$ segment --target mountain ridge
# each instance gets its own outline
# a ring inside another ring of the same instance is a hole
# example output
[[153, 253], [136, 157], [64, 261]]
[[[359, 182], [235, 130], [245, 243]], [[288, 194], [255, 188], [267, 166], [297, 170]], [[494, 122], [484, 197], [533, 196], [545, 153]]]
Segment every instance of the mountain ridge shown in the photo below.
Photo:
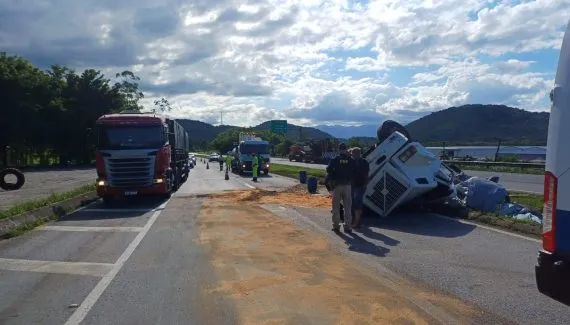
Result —
[[[545, 145], [547, 136], [549, 112], [531, 112], [503, 105], [470, 104], [445, 109], [428, 114], [406, 125], [413, 139], [427, 146], [456, 145], [496, 145], [500, 140], [502, 144], [518, 145]], [[288, 123], [287, 139], [294, 142], [302, 138], [321, 139], [334, 137], [342, 139], [359, 138], [364, 142], [368, 142], [376, 136], [377, 125], [369, 125], [358, 127], [332, 126], [303, 127]], [[219, 134], [231, 128], [238, 127], [228, 125], [214, 126], [201, 121], [186, 119], [177, 119], [189, 133], [192, 145], [197, 147], [204, 148]], [[270, 130], [272, 122], [268, 121], [253, 127], [258, 130]], [[334, 129], [343, 131], [338, 132]]]

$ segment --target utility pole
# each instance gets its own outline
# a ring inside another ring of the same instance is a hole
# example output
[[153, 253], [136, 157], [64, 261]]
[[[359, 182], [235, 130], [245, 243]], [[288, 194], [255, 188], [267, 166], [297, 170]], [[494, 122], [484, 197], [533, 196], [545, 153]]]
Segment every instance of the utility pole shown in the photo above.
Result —
[[223, 111], [221, 111], [220, 114], [220, 126], [223, 125]]

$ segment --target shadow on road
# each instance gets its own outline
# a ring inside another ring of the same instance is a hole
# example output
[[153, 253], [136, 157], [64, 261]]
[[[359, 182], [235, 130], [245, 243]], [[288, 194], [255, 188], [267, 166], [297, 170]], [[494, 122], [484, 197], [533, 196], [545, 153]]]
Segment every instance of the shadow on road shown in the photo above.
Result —
[[337, 235], [343, 239], [347, 245], [349, 250], [352, 251], [368, 254], [380, 257], [384, 257], [391, 251], [388, 248], [376, 245], [362, 237], [358, 234], [353, 231], [350, 235], [343, 233], [337, 233]]
[[162, 204], [166, 201], [165, 199], [152, 197], [140, 197], [116, 202], [112, 204], [105, 204], [100, 200], [93, 204], [86, 207], [85, 209], [74, 212], [58, 220], [55, 223], [73, 220], [80, 220], [84, 221], [89, 220], [98, 220], [113, 219], [132, 218], [139, 217], [158, 208]]
[[377, 228], [390, 230], [407, 233], [433, 237], [454, 238], [464, 236], [472, 232], [476, 226], [459, 222], [459, 221], [440, 217], [434, 214], [427, 213], [417, 214], [395, 214], [388, 217], [366, 217], [362, 222], [371, 229]]

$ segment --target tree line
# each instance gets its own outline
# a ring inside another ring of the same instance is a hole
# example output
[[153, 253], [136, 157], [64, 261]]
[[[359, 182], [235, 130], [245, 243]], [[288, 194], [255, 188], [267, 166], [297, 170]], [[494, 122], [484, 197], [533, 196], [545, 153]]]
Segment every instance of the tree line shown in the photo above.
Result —
[[[61, 164], [69, 162], [80, 164], [90, 163], [93, 158], [93, 139], [91, 131], [97, 118], [105, 114], [131, 110], [141, 111], [142, 107], [139, 102], [144, 96], [139, 87], [140, 78], [128, 70], [116, 73], [111, 79], [98, 70], [89, 69], [79, 72], [63, 65], [53, 65], [47, 70], [40, 69], [24, 58], [0, 52], [0, 88], [4, 98], [0, 106], [0, 153], [2, 165], [44, 165]], [[155, 102], [156, 110], [170, 111], [170, 104], [163, 98]]]

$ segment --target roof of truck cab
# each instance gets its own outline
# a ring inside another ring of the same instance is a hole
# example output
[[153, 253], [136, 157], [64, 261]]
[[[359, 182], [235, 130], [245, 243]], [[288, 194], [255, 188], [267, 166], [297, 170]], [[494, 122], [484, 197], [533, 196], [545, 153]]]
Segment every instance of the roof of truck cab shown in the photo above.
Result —
[[153, 114], [135, 113], [130, 113], [124, 114], [119, 113], [117, 114], [110, 114], [101, 116], [97, 121], [97, 123], [112, 124], [136, 124], [159, 125], [165, 123], [167, 119], [161, 116]]

